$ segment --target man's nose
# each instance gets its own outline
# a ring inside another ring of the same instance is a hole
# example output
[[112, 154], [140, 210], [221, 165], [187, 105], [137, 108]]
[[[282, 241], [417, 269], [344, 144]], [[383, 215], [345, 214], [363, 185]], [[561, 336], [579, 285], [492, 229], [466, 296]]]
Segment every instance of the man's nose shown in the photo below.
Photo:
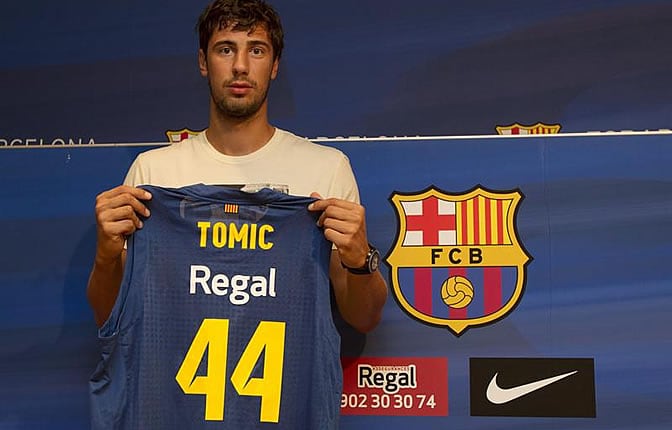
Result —
[[243, 51], [238, 51], [235, 56], [233, 65], [234, 73], [239, 74], [247, 74], [249, 70], [249, 61], [247, 56], [247, 52]]

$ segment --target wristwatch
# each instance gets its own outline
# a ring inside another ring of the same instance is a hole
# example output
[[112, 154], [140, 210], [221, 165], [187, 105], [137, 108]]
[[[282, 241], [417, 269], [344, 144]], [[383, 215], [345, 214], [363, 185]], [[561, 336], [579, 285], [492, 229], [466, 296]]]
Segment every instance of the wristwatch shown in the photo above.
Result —
[[353, 268], [349, 267], [342, 263], [341, 263], [343, 267], [353, 274], [363, 275], [364, 274], [371, 274], [377, 271], [379, 267], [380, 261], [380, 254], [378, 250], [373, 245], [369, 244], [369, 252], [367, 253], [365, 261], [363, 266], [358, 268]]

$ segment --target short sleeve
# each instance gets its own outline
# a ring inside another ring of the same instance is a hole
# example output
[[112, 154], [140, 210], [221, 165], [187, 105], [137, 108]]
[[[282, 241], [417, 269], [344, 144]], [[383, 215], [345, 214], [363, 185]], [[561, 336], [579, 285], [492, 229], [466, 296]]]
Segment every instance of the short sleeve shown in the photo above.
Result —
[[139, 157], [136, 157], [129, 169], [127, 173], [124, 181], [124, 185], [132, 186], [135, 187], [144, 183], [143, 181], [141, 168], [140, 165], [140, 161]]
[[330, 193], [330, 197], [334, 197], [353, 202], [360, 203], [360, 199], [358, 187], [355, 177], [348, 158], [345, 154], [342, 154], [339, 164], [335, 170], [331, 185]]

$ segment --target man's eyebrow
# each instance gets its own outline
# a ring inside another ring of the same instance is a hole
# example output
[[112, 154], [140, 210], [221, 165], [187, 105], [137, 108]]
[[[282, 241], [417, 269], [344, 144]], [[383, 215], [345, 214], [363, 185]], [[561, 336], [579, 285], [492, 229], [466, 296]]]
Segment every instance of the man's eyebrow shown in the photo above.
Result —
[[233, 46], [237, 45], [232, 41], [228, 40], [219, 40], [213, 44], [213, 47], [224, 46]]
[[249, 46], [260, 46], [271, 47], [271, 44], [268, 42], [264, 40], [260, 39], [254, 39], [247, 42], [248, 47]]
[[[246, 42], [246, 46], [260, 46], [271, 47], [270, 43], [264, 40], [260, 39], [254, 39]], [[218, 41], [213, 44], [213, 47], [224, 46], [235, 46], [238, 44], [232, 40], [224, 39]]]

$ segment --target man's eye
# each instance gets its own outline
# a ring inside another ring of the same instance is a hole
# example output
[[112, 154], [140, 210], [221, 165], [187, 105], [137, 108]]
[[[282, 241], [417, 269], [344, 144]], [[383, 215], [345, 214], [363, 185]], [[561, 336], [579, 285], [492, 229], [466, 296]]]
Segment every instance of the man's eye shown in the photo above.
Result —
[[261, 55], [263, 54], [263, 50], [260, 48], [253, 48], [252, 51], [253, 54], [256, 55]]
[[230, 54], [232, 51], [233, 50], [229, 47], [224, 47], [220, 48], [220, 53], [225, 54]]

